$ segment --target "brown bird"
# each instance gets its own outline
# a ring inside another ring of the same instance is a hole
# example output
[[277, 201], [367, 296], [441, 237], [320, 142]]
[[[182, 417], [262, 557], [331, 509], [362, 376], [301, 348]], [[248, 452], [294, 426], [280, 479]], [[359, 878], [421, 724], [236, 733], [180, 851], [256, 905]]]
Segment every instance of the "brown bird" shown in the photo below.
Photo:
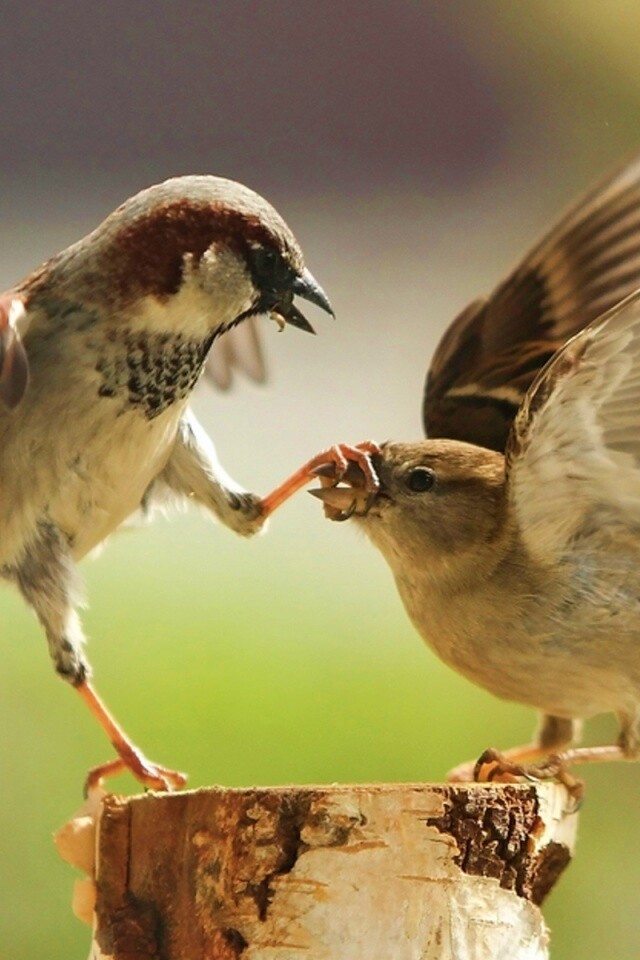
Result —
[[[353, 519], [385, 556], [406, 609], [417, 630], [446, 663], [498, 696], [532, 705], [543, 713], [534, 743], [484, 758], [481, 775], [512, 775], [576, 742], [583, 718], [614, 711], [622, 729], [616, 746], [565, 749], [559, 758], [527, 769], [536, 774], [560, 773], [575, 788], [564, 766], [581, 761], [636, 758], [640, 751], [640, 292], [618, 301], [640, 285], [640, 158], [591, 191], [536, 248], [487, 301], [474, 304], [456, 320], [439, 345], [427, 381], [424, 416], [430, 440], [413, 443], [366, 444], [353, 464], [348, 450], [324, 468], [315, 457], [308, 469], [323, 477], [323, 488], [316, 491], [330, 519]], [[453, 772], [458, 777], [469, 778], [473, 766], [465, 765]], [[363, 452], [368, 458], [368, 477], [361, 470]]]
[[[92, 233], [48, 261], [0, 298], [0, 577], [16, 585], [44, 627], [56, 672], [76, 688], [111, 739], [120, 759], [97, 770], [94, 778], [127, 767], [142, 783], [159, 788], [182, 785], [184, 776], [147, 760], [111, 716], [93, 688], [78, 611], [81, 601], [75, 564], [132, 516], [170, 498], [188, 500], [205, 507], [223, 524], [243, 536], [259, 531], [270, 511], [270, 502], [243, 490], [222, 470], [211, 442], [189, 408], [188, 402], [215, 340], [263, 315], [311, 332], [311, 326], [293, 302], [297, 295], [332, 313], [328, 299], [305, 266], [300, 247], [286, 224], [270, 204], [241, 184], [210, 176], [175, 178], [143, 191], [124, 203]], [[230, 365], [241, 363], [259, 380], [263, 371], [253, 329], [248, 331], [249, 354], [238, 354], [235, 344], [218, 358], [214, 373], [222, 384], [228, 382]]]

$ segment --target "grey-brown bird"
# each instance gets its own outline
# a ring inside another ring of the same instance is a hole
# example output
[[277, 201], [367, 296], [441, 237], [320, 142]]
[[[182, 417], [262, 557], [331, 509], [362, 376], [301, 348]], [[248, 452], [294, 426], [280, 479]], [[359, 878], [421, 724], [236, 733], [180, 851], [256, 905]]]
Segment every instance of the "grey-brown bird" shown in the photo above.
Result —
[[[56, 671], [80, 693], [111, 739], [120, 759], [100, 769], [96, 776], [127, 766], [141, 782], [157, 788], [183, 784], [184, 776], [146, 760], [109, 713], [93, 687], [77, 610], [80, 602], [76, 564], [135, 513], [171, 498], [187, 499], [207, 508], [221, 523], [244, 536], [262, 527], [271, 503], [245, 491], [221, 469], [213, 445], [187, 405], [214, 342], [231, 331], [249, 327], [249, 372], [260, 378], [262, 369], [250, 323], [262, 314], [311, 332], [311, 326], [293, 302], [298, 295], [332, 314], [329, 301], [304, 264], [302, 252], [290, 229], [271, 205], [241, 184], [211, 176], [190, 176], [168, 180], [131, 197], [90, 234], [44, 264], [0, 298], [0, 577], [18, 588], [43, 625]], [[229, 363], [238, 359], [233, 347], [220, 355], [214, 373], [223, 384], [229, 379]]]
[[[417, 630], [447, 664], [498, 696], [534, 706], [543, 715], [534, 743], [507, 751], [489, 772], [509, 775], [576, 742], [582, 719], [604, 712], [616, 713], [621, 727], [618, 744], [599, 748], [565, 749], [559, 760], [531, 768], [535, 773], [556, 772], [577, 761], [634, 758], [640, 754], [640, 293], [618, 301], [640, 285], [640, 160], [636, 160], [592, 191], [551, 232], [487, 301], [474, 304], [453, 323], [437, 350], [426, 384], [425, 419], [430, 439], [413, 443], [366, 444], [355, 463], [348, 449], [323, 468], [317, 456], [307, 470], [322, 475], [325, 486], [317, 492], [330, 519], [352, 519], [386, 557], [406, 609]], [[471, 775], [468, 764], [454, 772], [459, 778]], [[368, 458], [367, 477], [362, 470], [362, 456]]]

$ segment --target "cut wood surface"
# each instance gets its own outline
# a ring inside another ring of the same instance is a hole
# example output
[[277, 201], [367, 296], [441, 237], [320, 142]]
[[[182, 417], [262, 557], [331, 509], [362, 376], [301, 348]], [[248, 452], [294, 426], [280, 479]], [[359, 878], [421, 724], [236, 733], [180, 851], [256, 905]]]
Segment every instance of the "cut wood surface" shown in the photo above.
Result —
[[541, 960], [548, 956], [548, 936], [539, 905], [571, 858], [577, 818], [565, 789], [558, 785], [391, 784], [375, 785], [233, 789], [214, 788], [173, 794], [130, 797], [107, 796], [102, 802], [97, 839], [97, 895], [91, 960], [237, 960], [475, 960]]

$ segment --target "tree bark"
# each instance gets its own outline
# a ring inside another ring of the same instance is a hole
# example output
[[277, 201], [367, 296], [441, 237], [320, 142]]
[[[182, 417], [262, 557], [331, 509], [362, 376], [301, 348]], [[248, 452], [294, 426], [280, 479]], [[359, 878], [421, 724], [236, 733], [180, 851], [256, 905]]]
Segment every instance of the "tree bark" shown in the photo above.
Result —
[[564, 788], [557, 785], [380, 785], [208, 790], [127, 798], [108, 796], [102, 802], [97, 839], [97, 891], [91, 960], [342, 960], [540, 960], [547, 957], [548, 934], [538, 907], [570, 859], [577, 819]]

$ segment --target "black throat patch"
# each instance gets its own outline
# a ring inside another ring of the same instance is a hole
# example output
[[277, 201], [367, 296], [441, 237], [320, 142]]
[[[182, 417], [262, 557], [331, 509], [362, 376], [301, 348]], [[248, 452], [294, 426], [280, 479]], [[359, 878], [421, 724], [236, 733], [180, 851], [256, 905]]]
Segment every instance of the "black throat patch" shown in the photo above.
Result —
[[94, 369], [102, 376], [97, 395], [119, 401], [118, 415], [136, 407], [151, 421], [174, 403], [188, 397], [200, 376], [208, 353], [214, 338], [214, 334], [199, 342], [179, 335], [137, 332], [112, 329], [107, 332], [103, 349], [100, 353]]

